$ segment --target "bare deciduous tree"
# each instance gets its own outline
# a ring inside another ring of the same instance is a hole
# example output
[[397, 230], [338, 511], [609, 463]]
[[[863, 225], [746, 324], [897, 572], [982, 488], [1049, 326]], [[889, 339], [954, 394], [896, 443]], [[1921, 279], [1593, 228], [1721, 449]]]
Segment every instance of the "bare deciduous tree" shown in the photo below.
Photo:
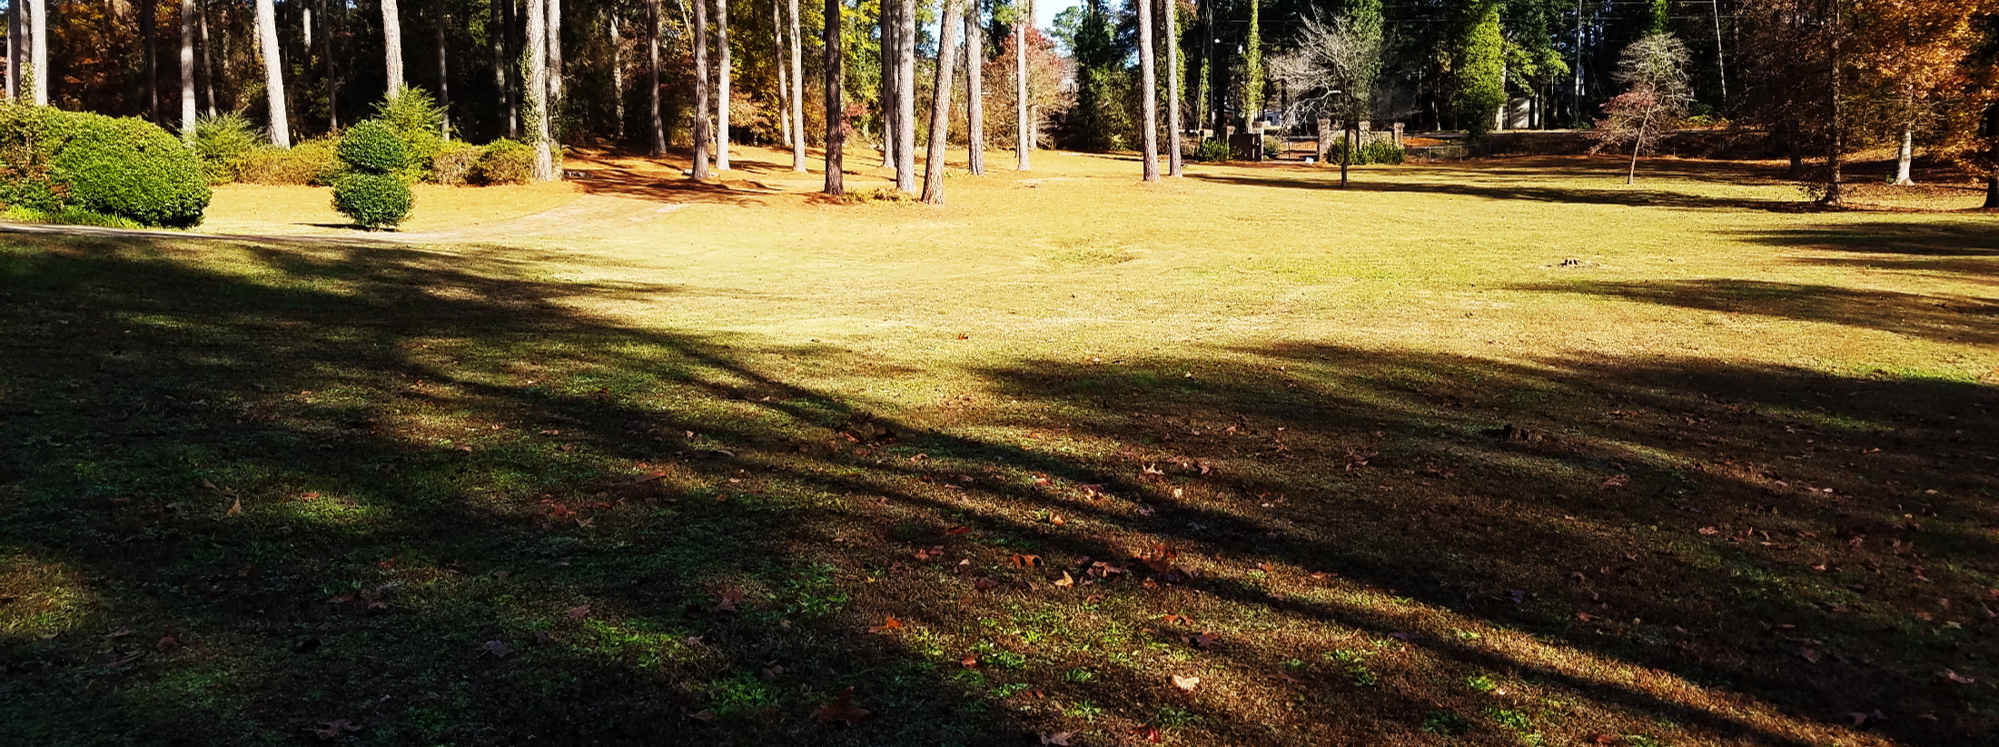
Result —
[[1373, 109], [1375, 84], [1382, 70], [1383, 44], [1379, 20], [1371, 24], [1365, 20], [1343, 15], [1329, 19], [1317, 16], [1304, 19], [1298, 47], [1291, 52], [1271, 60], [1269, 67], [1272, 77], [1286, 83], [1292, 93], [1291, 113], [1295, 116], [1337, 115], [1345, 125], [1342, 132], [1345, 139], [1341, 163], [1341, 185], [1346, 186], [1360, 120], [1369, 117]]
[[1632, 159], [1627, 175], [1627, 185], [1635, 181], [1635, 170], [1640, 155], [1656, 141], [1660, 131], [1684, 114], [1687, 105], [1692, 99], [1690, 82], [1686, 70], [1689, 53], [1685, 44], [1670, 34], [1660, 33], [1646, 36], [1625, 49], [1614, 77], [1627, 90], [1604, 105], [1607, 118], [1600, 121], [1592, 134], [1599, 142], [1596, 150], [1631, 143]]

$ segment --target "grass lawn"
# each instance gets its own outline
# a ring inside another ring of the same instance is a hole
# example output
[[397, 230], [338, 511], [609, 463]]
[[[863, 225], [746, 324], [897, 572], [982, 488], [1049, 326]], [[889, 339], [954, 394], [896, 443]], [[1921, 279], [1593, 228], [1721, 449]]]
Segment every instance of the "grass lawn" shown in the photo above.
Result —
[[[1191, 165], [1187, 178], [1142, 186], [1132, 160], [1037, 153], [1034, 172], [950, 177], [945, 207], [877, 200], [833, 204], [769, 152], [751, 149], [719, 185], [693, 185], [673, 165], [587, 154], [570, 158], [571, 182], [537, 187], [423, 190], [404, 234], [340, 229], [323, 189], [221, 187], [202, 235], [0, 226], [0, 745], [1037, 745], [1811, 745], [1968, 745], [1999, 736], [1999, 217], [1909, 209], [1976, 206], [1968, 187], [1861, 193], [1892, 209], [1815, 213], [1762, 166], [1650, 161], [1627, 187], [1619, 159], [1521, 159], [1357, 170], [1348, 190], [1324, 167]], [[887, 183], [871, 168], [848, 179], [862, 191]]]

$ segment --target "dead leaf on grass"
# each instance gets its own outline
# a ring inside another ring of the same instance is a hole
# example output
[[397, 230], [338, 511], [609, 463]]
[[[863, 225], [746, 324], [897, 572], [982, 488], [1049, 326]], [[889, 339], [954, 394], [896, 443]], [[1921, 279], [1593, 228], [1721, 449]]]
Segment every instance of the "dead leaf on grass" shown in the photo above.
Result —
[[569, 617], [575, 619], [580, 619], [588, 616], [591, 610], [591, 606], [587, 604], [571, 608], [564, 613]]
[[869, 628], [869, 632], [875, 633], [904, 628], [903, 624], [898, 620], [892, 616], [887, 616], [884, 623], [879, 626], [873, 626]]
[[688, 718], [703, 722], [711, 722], [716, 716], [712, 710], [704, 710], [687, 714]]
[[1965, 685], [1975, 684], [1976, 679], [1961, 675], [1948, 668], [1937, 673], [1937, 676], [1944, 681], [1956, 684]]
[[963, 668], [973, 668], [977, 667], [979, 663], [976, 655], [967, 655], [959, 662]]
[[834, 702], [822, 705], [813, 714], [814, 719], [822, 723], [844, 722], [851, 725], [872, 716], [870, 711], [851, 705], [854, 688], [849, 687], [839, 695]]
[[510, 652], [507, 646], [499, 640], [489, 640], [482, 645], [475, 656], [481, 656], [490, 654], [496, 658], [505, 658]]
[[944, 532], [948, 536], [953, 536], [962, 535], [970, 532], [972, 530], [967, 526], [956, 526], [948, 529]]
[[982, 577], [974, 581], [974, 585], [978, 590], [985, 591], [998, 587], [998, 583], [992, 579]]
[[1038, 555], [1018, 554], [1011, 555], [1011, 563], [1017, 567], [1031, 567], [1041, 564], [1041, 559]]
[[1817, 663], [1822, 659], [1822, 654], [1817, 650], [1810, 648], [1802, 648], [1799, 653], [1802, 658], [1812, 663]]
[[1054, 587], [1066, 588], [1073, 587], [1075, 582], [1068, 572], [1064, 571], [1061, 579], [1053, 582]]
[[163, 635], [156, 645], [157, 650], [164, 651], [181, 646], [181, 642], [177, 639], [177, 633], [174, 627], [168, 626], [165, 630]]
[[1193, 677], [1184, 677], [1174, 674], [1171, 678], [1174, 686], [1184, 691], [1193, 692], [1201, 681], [1201, 678], [1197, 676]]
[[1074, 734], [1071, 732], [1058, 732], [1051, 734], [1039, 734], [1041, 745], [1058, 745], [1064, 747], [1069, 745], [1069, 738]]
[[1143, 725], [1131, 729], [1131, 733], [1150, 743], [1158, 743], [1162, 741], [1162, 736], [1161, 731], [1158, 727], [1149, 725]]
[[1625, 487], [1628, 483], [1629, 479], [1628, 475], [1621, 474], [1605, 479], [1601, 484], [1600, 489], [1606, 490]]
[[1719, 534], [1719, 530], [1711, 525], [1707, 527], [1703, 527], [1698, 530], [1699, 534], [1706, 536], [1713, 536]]

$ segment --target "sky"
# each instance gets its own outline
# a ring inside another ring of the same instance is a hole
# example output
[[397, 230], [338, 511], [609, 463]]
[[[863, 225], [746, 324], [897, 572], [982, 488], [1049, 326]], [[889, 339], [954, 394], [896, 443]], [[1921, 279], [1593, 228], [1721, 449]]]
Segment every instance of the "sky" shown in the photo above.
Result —
[[1081, 0], [1040, 0], [1035, 6], [1036, 27], [1045, 31], [1053, 28], [1053, 19], [1064, 9], [1081, 5]]

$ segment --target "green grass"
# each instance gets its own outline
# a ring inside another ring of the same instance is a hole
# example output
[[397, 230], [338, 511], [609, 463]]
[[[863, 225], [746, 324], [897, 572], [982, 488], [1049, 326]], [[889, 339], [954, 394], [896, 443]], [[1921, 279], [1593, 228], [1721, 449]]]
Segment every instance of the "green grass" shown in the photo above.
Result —
[[[1635, 189], [1589, 160], [1497, 161], [1471, 167], [1358, 169], [1353, 190], [1331, 189], [1325, 169], [1212, 166], [1154, 188], [1134, 185], [1124, 162], [1049, 154], [1033, 187], [1010, 176], [953, 179], [948, 206], [833, 205], [789, 195], [700, 201], [667, 214], [642, 201], [582, 197], [589, 220], [546, 234], [529, 222], [480, 228], [453, 239], [211, 239], [169, 234], [0, 234], [0, 743], [289, 745], [340, 719], [350, 744], [805, 744], [1014, 744], [1066, 730], [1094, 743], [1135, 744], [1148, 726], [1183, 744], [1481, 744], [1926, 745], [1969, 744], [1999, 725], [1992, 648], [1995, 502], [1998, 232], [1986, 215], [1794, 212], [1790, 187], [1716, 165], [1663, 166]], [[813, 717], [851, 688], [859, 722]]]

